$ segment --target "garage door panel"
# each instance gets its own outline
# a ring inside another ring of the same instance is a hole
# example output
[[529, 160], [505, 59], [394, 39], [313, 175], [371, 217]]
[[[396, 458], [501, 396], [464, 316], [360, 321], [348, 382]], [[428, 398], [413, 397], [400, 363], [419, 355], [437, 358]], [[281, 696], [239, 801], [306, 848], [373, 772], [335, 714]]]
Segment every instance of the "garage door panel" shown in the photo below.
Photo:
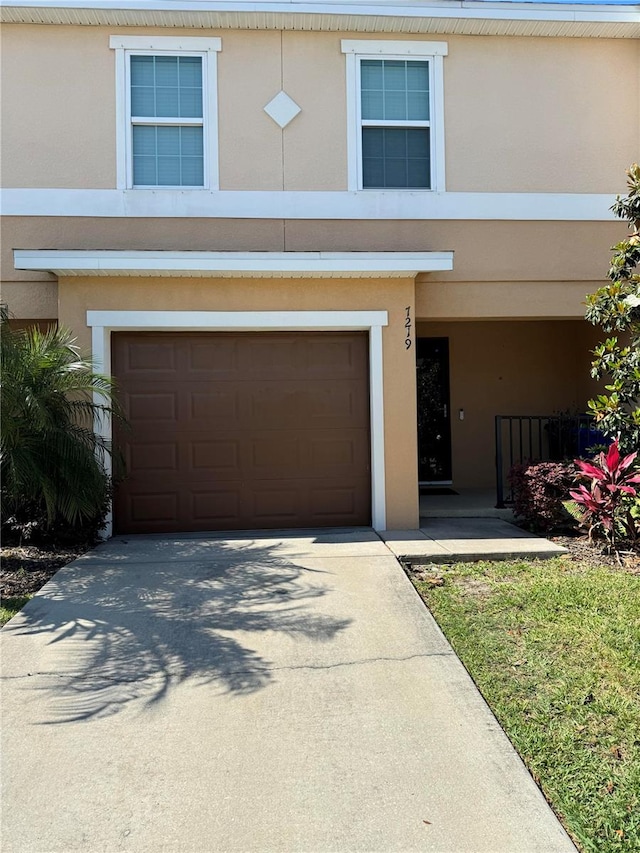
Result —
[[169, 442], [129, 443], [127, 447], [126, 463], [127, 471], [133, 476], [140, 472], [159, 472], [164, 473], [169, 471], [174, 472], [178, 470], [179, 447], [176, 441]]
[[186, 463], [185, 468], [189, 475], [197, 477], [199, 473], [203, 473], [207, 478], [223, 476], [227, 478], [237, 478], [241, 476], [241, 442], [229, 435], [229, 438], [204, 439], [191, 442], [185, 447]]
[[132, 341], [128, 347], [117, 354], [117, 376], [126, 382], [135, 381], [136, 377], [143, 375], [147, 381], [151, 376], [156, 380], [174, 380], [179, 370], [179, 347], [175, 342], [154, 340], [140, 340]]
[[285, 429], [293, 423], [305, 422], [309, 427], [320, 426], [328, 428], [339, 428], [351, 426], [355, 419], [366, 424], [368, 420], [368, 392], [356, 381], [333, 381], [331, 387], [327, 387], [327, 381], [303, 380], [305, 381], [275, 383], [267, 382], [258, 384], [248, 383], [240, 390], [244, 398], [243, 423], [260, 428]]
[[309, 377], [320, 379], [342, 379], [359, 378], [368, 370], [368, 353], [367, 348], [352, 340], [330, 337], [326, 340], [310, 340], [307, 345], [307, 373]]
[[117, 532], [150, 532], [369, 524], [370, 520], [370, 467], [368, 373], [368, 339], [364, 333], [135, 333], [114, 333], [114, 370], [131, 424], [130, 429], [116, 427], [116, 439], [124, 449], [128, 476], [118, 488], [113, 508]]
[[240, 349], [237, 337], [221, 335], [214, 338], [196, 340], [190, 339], [184, 343], [185, 357], [186, 361], [184, 375], [187, 380], [203, 380], [228, 379], [237, 374], [240, 368]]
[[190, 506], [189, 518], [185, 519], [185, 525], [192, 524], [193, 529], [210, 529], [237, 529], [241, 524], [242, 514], [241, 510], [242, 502], [242, 489], [240, 483], [235, 483], [223, 488], [209, 488], [191, 492], [188, 498]]
[[179, 501], [179, 495], [177, 491], [163, 492], [153, 490], [146, 493], [130, 495], [125, 505], [132, 523], [143, 525], [164, 524], [173, 520], [178, 515]]
[[239, 390], [228, 383], [220, 383], [221, 387], [213, 388], [209, 387], [188, 389], [184, 392], [187, 398], [187, 408], [186, 419], [189, 425], [196, 428], [203, 423], [212, 428], [223, 427], [241, 423], [241, 402]]

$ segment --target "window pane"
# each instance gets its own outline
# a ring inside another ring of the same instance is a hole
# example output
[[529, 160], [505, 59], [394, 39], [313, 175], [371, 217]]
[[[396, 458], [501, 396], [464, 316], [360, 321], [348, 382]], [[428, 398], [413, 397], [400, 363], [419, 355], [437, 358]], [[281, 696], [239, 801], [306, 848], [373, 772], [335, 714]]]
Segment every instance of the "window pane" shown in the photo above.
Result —
[[133, 126], [133, 155], [149, 155], [155, 157], [156, 151], [156, 128], [152, 126]]
[[404, 159], [398, 159], [394, 158], [385, 160], [385, 187], [394, 188], [404, 188], [408, 187], [407, 176], [407, 161]]
[[407, 61], [407, 87], [409, 91], [429, 91], [429, 81], [428, 62], [416, 61]]
[[181, 184], [184, 186], [201, 186], [204, 184], [203, 163], [202, 157], [183, 157], [182, 162]]
[[363, 188], [379, 188], [384, 187], [384, 161], [380, 158], [363, 158]]
[[158, 155], [163, 155], [180, 156], [180, 134], [181, 128], [177, 127], [157, 127], [157, 151]]
[[382, 91], [362, 91], [362, 105], [361, 107], [363, 120], [370, 119], [379, 120], [384, 118], [383, 95]]
[[408, 110], [407, 108], [407, 119], [414, 121], [429, 121], [429, 99], [428, 92], [409, 92], [407, 95]]
[[384, 90], [395, 90], [406, 91], [406, 61], [386, 60], [383, 67]]
[[158, 156], [158, 184], [166, 186], [180, 185], [180, 157]]
[[405, 91], [385, 91], [384, 116], [384, 120], [407, 120], [407, 112], [406, 95]]
[[178, 56], [155, 56], [155, 85], [159, 87], [168, 87], [177, 88], [179, 84], [178, 81]]
[[383, 89], [383, 75], [382, 68], [383, 64], [382, 60], [362, 60], [361, 65], [361, 81], [362, 89]]
[[204, 186], [203, 127], [147, 126], [133, 126], [133, 159], [134, 185], [167, 186]]
[[133, 116], [143, 117], [156, 116], [155, 107], [155, 91], [154, 87], [140, 86], [132, 86], [131, 91], [131, 112]]
[[362, 147], [363, 157], [383, 157], [384, 133], [383, 129], [379, 128], [363, 128], [362, 135]]
[[400, 121], [429, 121], [429, 65], [428, 61], [398, 60], [362, 60], [361, 65], [361, 90], [362, 118], [370, 120], [378, 119]]
[[430, 154], [430, 135], [429, 128], [413, 128], [407, 130], [407, 153], [410, 158], [416, 157], [423, 158], [429, 158]]
[[133, 160], [133, 181], [134, 185], [157, 185], [156, 160], [155, 156], [138, 156], [134, 155]]
[[407, 140], [406, 136], [407, 130], [400, 128], [384, 129], [384, 154], [385, 158], [391, 158], [396, 157], [406, 158], [406, 153]]
[[132, 85], [141, 86], [154, 86], [154, 56], [131, 56], [131, 79]]
[[202, 93], [200, 89], [190, 88], [181, 88], [179, 91], [179, 110], [178, 115], [181, 117], [202, 117]]
[[156, 111], [155, 115], [165, 117], [174, 117], [178, 116], [178, 94], [179, 90], [175, 88], [158, 87], [156, 90]]
[[199, 57], [178, 57], [179, 85], [182, 87], [191, 87], [202, 88], [202, 59]]
[[180, 127], [181, 135], [181, 153], [183, 157], [187, 157], [196, 156], [202, 158], [203, 154], [203, 127]]
[[202, 57], [154, 56], [131, 56], [131, 111], [133, 116], [148, 117], [158, 116], [171, 118], [180, 117], [203, 117], [202, 78]]
[[407, 188], [426, 189], [430, 188], [430, 128], [362, 128], [363, 168], [363, 187], [368, 188]]
[[421, 160], [415, 159], [410, 159], [407, 163], [407, 187], [430, 189], [430, 164], [428, 159]]

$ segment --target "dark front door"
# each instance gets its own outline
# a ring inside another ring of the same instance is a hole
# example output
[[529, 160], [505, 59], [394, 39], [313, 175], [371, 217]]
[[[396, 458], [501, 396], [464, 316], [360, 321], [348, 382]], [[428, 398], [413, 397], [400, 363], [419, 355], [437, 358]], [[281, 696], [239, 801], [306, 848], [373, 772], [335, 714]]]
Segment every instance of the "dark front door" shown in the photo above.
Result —
[[419, 479], [420, 483], [450, 483], [452, 478], [450, 409], [449, 388], [449, 345], [448, 338], [417, 338], [417, 386]]

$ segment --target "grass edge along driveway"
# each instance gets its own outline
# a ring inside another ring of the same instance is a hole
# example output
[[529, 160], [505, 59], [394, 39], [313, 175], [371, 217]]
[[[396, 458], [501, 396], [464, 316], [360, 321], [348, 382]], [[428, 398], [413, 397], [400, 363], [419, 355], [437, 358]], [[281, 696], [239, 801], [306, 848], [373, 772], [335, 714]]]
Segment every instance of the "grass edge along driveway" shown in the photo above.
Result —
[[586, 853], [614, 853], [640, 850], [640, 576], [620, 568], [556, 559], [544, 561], [483, 562], [441, 566], [417, 566], [407, 569], [412, 581], [577, 846]]

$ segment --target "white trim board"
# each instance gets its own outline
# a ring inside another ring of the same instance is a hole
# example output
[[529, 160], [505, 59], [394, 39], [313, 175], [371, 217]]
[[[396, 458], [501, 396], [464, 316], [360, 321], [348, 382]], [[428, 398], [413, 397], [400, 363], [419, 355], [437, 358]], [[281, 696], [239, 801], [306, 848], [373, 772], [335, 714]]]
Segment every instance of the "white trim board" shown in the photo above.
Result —
[[265, 277], [279, 276], [324, 277], [415, 277], [419, 272], [448, 271], [453, 270], [453, 252], [217, 252], [177, 251], [110, 251], [14, 250], [14, 264], [16, 269], [52, 272], [59, 276], [98, 275], [115, 276], [146, 275], [197, 276], [216, 277], [220, 276]]
[[[207, 312], [203, 311], [91, 311], [87, 312], [87, 324], [92, 330], [92, 352], [97, 371], [111, 374], [111, 332], [121, 330], [226, 331], [230, 330], [259, 331], [297, 330], [301, 331], [324, 330], [365, 330], [369, 332], [370, 435], [371, 443], [372, 527], [380, 531], [386, 529], [385, 458], [384, 447], [383, 358], [382, 328], [388, 325], [388, 312], [379, 311]], [[111, 421], [103, 418], [95, 421], [95, 430], [110, 442], [112, 435]], [[106, 536], [112, 536], [112, 518], [110, 513], [107, 522]], [[112, 462], [108, 456], [108, 474]]]
[[225, 191], [187, 190], [10, 188], [2, 190], [1, 207], [3, 216], [131, 217], [285, 219], [325, 219], [336, 220], [365, 219], [573, 221], [607, 221], [616, 219], [610, 209], [616, 194], [574, 193], [484, 193], [374, 190], [352, 191]]

